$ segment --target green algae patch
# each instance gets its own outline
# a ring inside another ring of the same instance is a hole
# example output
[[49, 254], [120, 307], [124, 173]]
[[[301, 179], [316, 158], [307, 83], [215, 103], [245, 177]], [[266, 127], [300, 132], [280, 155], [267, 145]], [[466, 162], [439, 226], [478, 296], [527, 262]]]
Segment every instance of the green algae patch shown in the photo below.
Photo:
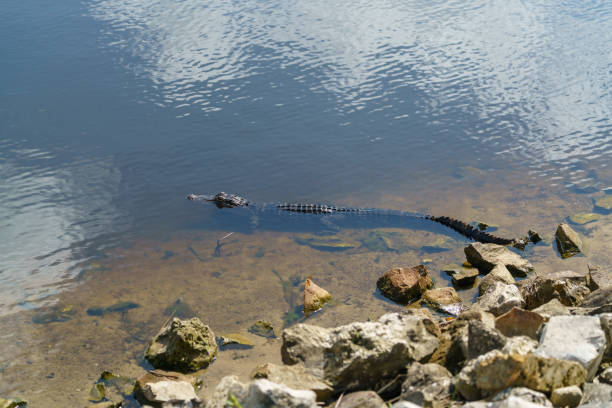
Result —
[[245, 336], [241, 334], [237, 333], [228, 333], [217, 337], [217, 342], [222, 350], [228, 348], [232, 348], [249, 349], [254, 347], [255, 345], [252, 341]]
[[259, 320], [251, 326], [248, 330], [251, 333], [262, 337], [269, 338], [275, 338], [277, 337], [271, 322]]
[[571, 223], [578, 225], [583, 225], [592, 222], [597, 221], [600, 217], [601, 216], [595, 213], [578, 213], [573, 215], [568, 218]]
[[90, 390], [89, 395], [89, 400], [93, 402], [98, 402], [108, 400], [115, 401], [125, 399], [132, 395], [134, 388], [135, 380], [124, 376], [117, 375], [109, 371], [103, 371], [98, 380], [94, 384]]
[[76, 313], [73, 305], [65, 305], [61, 306], [54, 306], [46, 310], [37, 313], [32, 317], [32, 321], [37, 324], [46, 324], [54, 322], [63, 322], [68, 321], [72, 319]]
[[305, 234], [299, 234], [294, 237], [295, 242], [301, 245], [304, 245], [317, 250], [322, 251], [332, 252], [343, 251], [351, 249], [355, 247], [354, 245], [343, 241], [336, 236], [316, 236]]
[[612, 211], [612, 195], [607, 195], [607, 196], [597, 199], [594, 204], [596, 209], [599, 211], [606, 213], [611, 213]]
[[398, 234], [395, 232], [390, 232], [375, 230], [368, 233], [364, 238], [360, 239], [361, 244], [366, 248], [371, 251], [376, 252], [399, 252], [400, 248], [394, 244], [392, 238], [395, 238]]

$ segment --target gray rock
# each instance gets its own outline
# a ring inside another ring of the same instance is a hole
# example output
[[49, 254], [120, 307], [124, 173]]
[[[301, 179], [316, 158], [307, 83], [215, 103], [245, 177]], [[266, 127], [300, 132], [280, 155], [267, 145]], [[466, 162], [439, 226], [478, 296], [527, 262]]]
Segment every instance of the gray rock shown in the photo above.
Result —
[[488, 273], [498, 264], [503, 264], [514, 275], [523, 277], [533, 270], [533, 266], [525, 259], [503, 246], [495, 244], [485, 244], [476, 242], [468, 246], [464, 249], [467, 259], [471, 264], [479, 269], [481, 273]]
[[376, 392], [372, 391], [358, 391], [343, 395], [339, 401], [334, 408], [387, 408], [387, 406], [380, 396]]
[[609, 367], [605, 369], [599, 374], [598, 378], [601, 383], [604, 383], [612, 385], [612, 367]]
[[468, 336], [467, 359], [469, 360], [475, 358], [492, 350], [501, 349], [506, 345], [507, 338], [494, 328], [489, 327], [484, 323], [477, 320], [468, 322]]
[[452, 386], [452, 374], [445, 368], [437, 364], [421, 364], [416, 362], [408, 367], [406, 378], [402, 386], [401, 400], [412, 402], [426, 408], [432, 408], [441, 406], [450, 401]]
[[601, 327], [599, 318], [590, 316], [553, 316], [544, 327], [539, 345], [535, 352], [536, 355], [579, 362], [587, 371], [587, 380], [593, 379], [603, 355], [606, 344], [605, 334]]
[[530, 310], [541, 306], [555, 298], [563, 304], [567, 306], [577, 306], [590, 294], [588, 273], [579, 273], [572, 271], [561, 271], [541, 276], [533, 277], [525, 280], [519, 283], [519, 287], [526, 304], [526, 308]]
[[603, 362], [612, 362], [612, 313], [605, 313], [599, 315], [600, 323], [601, 327], [605, 334], [606, 340], [606, 348], [604, 352], [604, 355], [602, 359]]
[[525, 355], [531, 353], [535, 351], [538, 345], [537, 341], [529, 337], [525, 336], [515, 336], [507, 338], [506, 345], [500, 350], [506, 354], [514, 354]]
[[493, 350], [469, 362], [455, 378], [455, 384], [457, 389], [465, 399], [470, 401], [488, 397], [510, 386], [522, 386], [535, 390], [548, 393], [557, 388], [572, 385], [580, 385], [585, 382], [586, 370], [577, 362], [556, 359], [529, 354], [525, 355], [511, 354], [505, 354], [498, 350]]
[[496, 264], [493, 268], [482, 280], [481, 278], [479, 285], [478, 284], [479, 295], [483, 295], [488, 287], [494, 282], [499, 282], [507, 284], [514, 284], [516, 283], [515, 279], [506, 267], [502, 264]]
[[400, 400], [392, 405], [391, 408], [421, 408], [420, 406], [411, 402], [406, 401], [402, 401]]
[[540, 405], [538, 406], [552, 407], [553, 405], [547, 398], [545, 394], [525, 387], [512, 387], [504, 390], [495, 395], [490, 401], [502, 401], [507, 399], [511, 397], [519, 398], [530, 403]]
[[168, 369], [186, 372], [199, 370], [208, 366], [213, 359], [217, 352], [217, 346], [213, 332], [197, 318], [186, 320], [174, 318], [166, 324], [150, 343], [145, 352], [146, 359], [156, 368]]
[[495, 282], [490, 286], [489, 286], [484, 294], [477, 299], [476, 303], [484, 310], [491, 313], [496, 316], [501, 315], [509, 311], [514, 307], [524, 308], [524, 302], [518, 288], [513, 285], [507, 285], [500, 282]]
[[609, 407], [612, 403], [612, 385], [601, 383], [598, 384], [594, 383], [585, 383], [583, 391], [583, 397], [581, 403], [584, 404], [606, 404], [603, 406]]
[[282, 384], [294, 389], [306, 389], [315, 392], [318, 401], [325, 401], [332, 397], [334, 391], [330, 385], [307, 372], [306, 368], [300, 364], [296, 364], [291, 366], [266, 363], [255, 368], [251, 375], [252, 379], [257, 379], [264, 378], [275, 383]]
[[607, 305], [612, 304], [612, 287], [606, 287], [594, 291], [587, 296], [580, 305], [582, 307], [594, 308], [599, 307], [603, 307]]
[[478, 268], [469, 268], [461, 267], [459, 268], [448, 272], [452, 279], [452, 284], [457, 287], [471, 287], [475, 282], [479, 274]]
[[134, 388], [134, 396], [141, 404], [155, 407], [170, 408], [187, 408], [204, 407], [203, 402], [196, 396], [195, 391], [190, 379], [180, 373], [157, 370], [153, 370], [142, 375], [136, 382]]
[[583, 245], [582, 241], [577, 233], [566, 223], [561, 223], [558, 227], [556, 231], [555, 236], [556, 241], [558, 250], [562, 257], [563, 258], [567, 258], [582, 252], [583, 250]]
[[143, 394], [148, 404], [165, 408], [189, 408], [203, 406], [196, 395], [193, 387], [189, 382], [183, 381], [161, 381], [153, 383], [147, 383], [143, 390]]
[[548, 302], [532, 310], [532, 312], [537, 313], [543, 317], [545, 321], [549, 320], [551, 316], [565, 315], [569, 315], [570, 313], [569, 309], [564, 305], [556, 298], [554, 298]]
[[290, 365], [302, 363], [310, 373], [328, 382], [335, 388], [343, 388], [348, 390], [373, 389], [402, 371], [407, 364], [415, 361], [424, 362], [432, 355], [439, 345], [437, 324], [429, 317], [416, 313], [392, 313], [384, 315], [376, 322], [355, 323], [330, 329], [304, 324], [298, 324], [283, 331], [281, 353], [283, 362]]
[[612, 271], [606, 270], [602, 268], [597, 266], [593, 266], [589, 265], [590, 284], [590, 288], [592, 291], [609, 287], [612, 287]]
[[235, 375], [223, 378], [215, 390], [212, 397], [208, 402], [205, 408], [234, 408], [238, 406], [253, 408], [317, 408], [315, 393], [309, 390], [296, 390], [281, 384], [274, 383], [265, 379], [258, 379], [246, 384], [241, 383]]
[[484, 311], [475, 303], [470, 309], [461, 313], [452, 323], [449, 328], [450, 342], [450, 346], [446, 356], [445, 366], [454, 372], [458, 371], [461, 367], [463, 362], [468, 358], [470, 342], [469, 341], [469, 324], [478, 321], [491, 330], [495, 330], [495, 317], [490, 313]]
[[579, 386], [571, 386], [558, 388], [552, 391], [551, 396], [551, 401], [555, 406], [568, 407], [573, 408], [579, 405], [582, 398], [582, 392]]

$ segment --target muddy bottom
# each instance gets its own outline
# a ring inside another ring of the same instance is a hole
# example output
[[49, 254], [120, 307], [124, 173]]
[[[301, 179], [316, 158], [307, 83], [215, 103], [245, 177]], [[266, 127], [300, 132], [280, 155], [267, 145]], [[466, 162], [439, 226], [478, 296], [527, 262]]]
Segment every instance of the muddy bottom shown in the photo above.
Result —
[[[272, 322], [278, 336], [287, 325], [305, 321], [312, 324], [331, 326], [377, 318], [386, 312], [402, 310], [401, 306], [382, 298], [376, 291], [376, 279], [391, 267], [426, 263], [438, 287], [449, 286], [451, 281], [441, 270], [445, 264], [465, 262], [463, 248], [469, 241], [431, 232], [396, 229], [344, 229], [320, 242], [321, 236], [259, 230], [249, 233], [234, 233], [222, 240], [220, 251], [216, 251], [217, 241], [232, 231], [175, 231], [160, 238], [144, 237], [107, 252], [106, 257], [86, 266], [76, 279], [75, 288], [56, 295], [53, 307], [23, 311], [0, 318], [0, 396], [25, 398], [31, 407], [88, 406], [90, 388], [104, 370], [135, 378], [151, 367], [142, 359], [146, 344], [171, 316], [188, 317], [196, 315], [218, 335], [239, 333], [255, 344], [253, 348], [222, 350], [209, 368], [198, 373], [203, 383], [198, 395], [206, 398], [223, 375], [236, 374], [245, 380], [256, 365], [267, 362], [280, 363], [280, 339], [259, 337], [247, 331], [260, 318]], [[450, 215], [468, 221], [485, 221], [499, 226], [496, 234], [513, 237], [525, 235], [528, 229], [534, 229], [545, 235], [545, 243], [530, 248], [524, 253], [534, 265], [537, 273], [569, 269], [584, 271], [588, 263], [608, 268], [612, 265], [608, 254], [612, 233], [612, 215], [601, 214], [597, 220], [574, 228], [583, 236], [586, 255], [562, 260], [551, 243], [556, 226], [571, 214], [593, 211], [593, 200], [604, 193], [576, 194], [559, 193], [547, 186], [525, 183], [521, 175], [505, 177], [504, 182], [489, 182], [486, 176], [473, 183], [460, 183], [443, 191], [428, 190], [413, 196], [380, 196], [373, 202], [364, 197], [347, 197], [344, 203], [410, 210], [423, 210], [438, 215]], [[303, 282], [309, 276], [333, 295], [332, 303], [305, 320], [300, 311]], [[457, 291], [466, 303], [472, 303], [476, 292], [476, 286]]]

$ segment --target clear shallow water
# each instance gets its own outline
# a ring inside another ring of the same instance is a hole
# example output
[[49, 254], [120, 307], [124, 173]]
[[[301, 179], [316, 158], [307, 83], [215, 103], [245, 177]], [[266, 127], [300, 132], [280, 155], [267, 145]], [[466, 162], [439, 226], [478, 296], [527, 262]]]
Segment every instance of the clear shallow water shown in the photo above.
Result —
[[[65, 1], [60, 3], [7, 1], [0, 19], [0, 236], [0, 315], [19, 320], [19, 332], [27, 333], [30, 309], [97, 294], [109, 304], [110, 300], [75, 277], [102, 259], [119, 259], [115, 265], [126, 276], [145, 264], [136, 253], [164, 247], [166, 241], [185, 242], [194, 227], [204, 230], [205, 254], [218, 237], [217, 230], [206, 236], [207, 222], [219, 214], [184, 201], [186, 193], [240, 192], [254, 201], [321, 201], [431, 212], [471, 219], [482, 216], [503, 227], [508, 235], [522, 234], [529, 226], [550, 226], [574, 211], [591, 211], [593, 200], [612, 184], [612, 97], [610, 86], [612, 27], [612, 5], [604, 1], [582, 4], [570, 2], [374, 2], [257, 2]], [[110, 272], [103, 284], [116, 284], [146, 306], [155, 304], [135, 281], [113, 280]], [[293, 265], [311, 265], [313, 254], [290, 250]], [[606, 217], [591, 236], [607, 237]], [[271, 284], [277, 277], [260, 274], [254, 266], [251, 275]], [[150, 273], [163, 280], [170, 272], [162, 266]], [[32, 338], [48, 338], [38, 332], [19, 337], [22, 344]], [[336, 264], [350, 263], [350, 256], [337, 255]], [[371, 285], [364, 281], [361, 294], [371, 296]], [[406, 262], [419, 261], [423, 254], [415, 251]], [[123, 247], [137, 248], [127, 255], [116, 250]], [[278, 251], [288, 243], [278, 236]], [[285, 312], [271, 306], [267, 313]], [[592, 255], [604, 253], [595, 245]]]

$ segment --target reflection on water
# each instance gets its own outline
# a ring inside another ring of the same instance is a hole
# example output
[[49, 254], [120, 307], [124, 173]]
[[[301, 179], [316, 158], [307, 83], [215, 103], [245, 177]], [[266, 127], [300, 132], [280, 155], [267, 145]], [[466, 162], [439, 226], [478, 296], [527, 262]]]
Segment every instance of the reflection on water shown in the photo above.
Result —
[[0, 158], [0, 213], [11, 215], [0, 220], [0, 315], [15, 310], [18, 302], [25, 308], [42, 306], [44, 298], [70, 286], [73, 268], [79, 261], [88, 259], [88, 240], [101, 235], [116, 232], [126, 227], [126, 218], [113, 204], [121, 176], [110, 159], [101, 159], [96, 162], [80, 161], [61, 163], [62, 157], [40, 149], [24, 149], [5, 145]]
[[[205, 110], [227, 109], [229, 104], [246, 99], [255, 102], [267, 94], [247, 94], [245, 85], [265, 79], [261, 85], [271, 88], [290, 86], [292, 98], [308, 97], [307, 92], [322, 92], [337, 100], [334, 107], [347, 125], [355, 109], [403, 125], [415, 120], [444, 124], [446, 128], [464, 127], [450, 137], [471, 143], [474, 156], [493, 155], [527, 164], [536, 173], [559, 173], [554, 167], [561, 161], [609, 157], [612, 127], [610, 120], [612, 97], [609, 92], [609, 44], [612, 40], [612, 6], [603, 0], [587, 6], [547, 1], [533, 2], [480, 1], [476, 2], [370, 1], [347, 4], [337, 1], [259, 2], [255, 7], [249, 2], [213, 2], [185, 1], [170, 7], [165, 2], [102, 0], [93, 4], [91, 14], [108, 23], [112, 46], [134, 54], [139, 60], [131, 69], [157, 83], [154, 101], [177, 108], [198, 106]], [[270, 71], [280, 75], [266, 84]]]

